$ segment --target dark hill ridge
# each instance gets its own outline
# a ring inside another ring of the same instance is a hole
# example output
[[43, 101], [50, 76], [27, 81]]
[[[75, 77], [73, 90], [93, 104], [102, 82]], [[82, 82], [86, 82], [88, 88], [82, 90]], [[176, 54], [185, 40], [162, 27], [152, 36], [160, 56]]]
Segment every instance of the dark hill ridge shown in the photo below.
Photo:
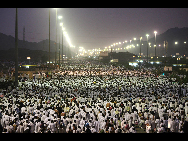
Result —
[[6, 35], [2, 33], [0, 33], [0, 50], [6, 50], [14, 47], [15, 45], [15, 38], [9, 35]]
[[[23, 48], [33, 50], [39, 50], [48, 51], [49, 49], [49, 41], [48, 39], [38, 42], [31, 42], [25, 41], [25, 42], [24, 44], [23, 40], [19, 40], [18, 38], [18, 48]], [[6, 35], [2, 33], [0, 33], [0, 50], [7, 50], [15, 47], [15, 38], [9, 35]], [[55, 41], [50, 40], [52, 41], [50, 41], [51, 51], [54, 52], [55, 52]], [[58, 46], [59, 46], [58, 42], [57, 45]]]
[[[49, 48], [49, 41], [48, 39], [38, 42], [31, 42], [25, 41], [25, 43], [21, 40], [18, 39], [18, 56], [19, 56], [18, 60], [21, 61], [27, 61], [26, 59], [28, 56], [32, 58], [32, 61], [40, 61], [45, 62], [47, 59], [48, 61], [49, 52], [48, 54]], [[15, 38], [9, 35], [6, 35], [2, 33], [0, 33], [0, 60], [15, 60]], [[50, 47], [51, 53], [51, 59], [54, 60], [55, 58], [55, 41], [50, 40], [52, 41], [50, 42], [51, 46], [51, 49]], [[69, 57], [70, 55], [70, 54], [69, 50], [65, 45], [63, 49], [64, 54], [68, 54]], [[59, 43], [57, 43], [57, 50], [58, 52], [59, 44]], [[62, 46], [61, 43], [60, 45]]]
[[[173, 54], [180, 53], [180, 55], [184, 55], [188, 56], [188, 27], [181, 28], [175, 27], [176, 28], [171, 28], [169, 29], [165, 32], [161, 34], [157, 34], [156, 36], [157, 40], [157, 45], [161, 44], [161, 48], [157, 46], [157, 56], [160, 56], [165, 54], [164, 45], [164, 41], [166, 41], [167, 40], [169, 45], [168, 46], [167, 55], [169, 56]], [[49, 40], [48, 39], [38, 42], [31, 42], [25, 41], [25, 43], [23, 43], [23, 40], [18, 40], [18, 48], [23, 48], [33, 50], [38, 50], [47, 51], [48, 53], [49, 48], [48, 43], [49, 45]], [[0, 50], [7, 50], [15, 47], [15, 42], [14, 37], [6, 35], [2, 33], [0, 33]], [[55, 52], [55, 42], [53, 41], [51, 41], [51, 52]], [[142, 53], [146, 54], [146, 45], [147, 47], [146, 41], [143, 41], [144, 45], [142, 48]], [[148, 40], [151, 44], [154, 44], [155, 40], [154, 36]], [[154, 48], [153, 45], [150, 49], [149, 47], [149, 52], [155, 53], [154, 52]], [[137, 51], [129, 51], [138, 54], [139, 50]], [[64, 47], [64, 51], [67, 50], [65, 46]], [[174, 45], [177, 40], [178, 44]], [[57, 45], [58, 46], [59, 46], [58, 42]], [[186, 44], [184, 43], [185, 41], [186, 43]]]
[[[184, 53], [187, 57], [188, 53], [188, 50], [187, 52], [188, 46], [188, 27], [181, 28], [175, 27], [176, 28], [171, 28], [169, 29], [165, 32], [161, 34], [157, 35], [156, 34], [157, 44], [161, 44], [161, 47], [157, 47], [157, 54], [159, 54], [161, 55], [165, 53], [161, 51], [164, 51], [164, 41], [168, 40], [168, 46], [167, 55], [170, 56], [172, 54], [180, 53], [180, 55], [184, 55]], [[148, 41], [152, 43], [153, 45], [155, 41], [155, 40], [154, 36], [152, 39], [151, 37]], [[179, 43], [175, 45], [175, 42], [177, 42]], [[184, 43], [185, 41], [186, 43], [186, 44]], [[160, 51], [162, 52], [159, 52]]]

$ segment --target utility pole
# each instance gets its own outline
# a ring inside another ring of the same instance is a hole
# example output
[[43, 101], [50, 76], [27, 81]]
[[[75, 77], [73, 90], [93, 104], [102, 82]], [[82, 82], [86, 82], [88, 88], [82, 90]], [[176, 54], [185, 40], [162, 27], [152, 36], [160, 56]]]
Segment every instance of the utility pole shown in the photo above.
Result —
[[166, 41], [168, 40], [164, 41], [165, 54], [165, 65], [166, 67], [166, 62], [167, 54], [168, 42]]
[[17, 88], [18, 84], [18, 18], [17, 9], [16, 7], [16, 12], [15, 27], [15, 88]]
[[[60, 33], [59, 35], [59, 69], [60, 67]], [[63, 32], [63, 31], [62, 30], [62, 32]]]
[[25, 25], [23, 28], [23, 48], [25, 48]]
[[63, 30], [62, 33], [62, 67], [63, 65], [63, 38], [64, 34], [63, 36]]
[[157, 48], [156, 41], [156, 37], [157, 31], [154, 31], [155, 37], [155, 60], [157, 58], [156, 53], [156, 46]]
[[111, 45], [111, 49], [110, 60], [114, 59], [112, 57], [112, 47]]
[[148, 38], [149, 34], [146, 34], [147, 40], [147, 64], [148, 62]]
[[48, 68], [50, 69], [50, 8], [49, 11], [49, 64]]
[[157, 57], [156, 54], [156, 46], [157, 48], [156, 43], [156, 34], [155, 36], [155, 59]]
[[140, 37], [140, 58], [141, 56], [141, 43], [142, 37]]
[[55, 49], [55, 68], [57, 64], [56, 65], [57, 62], [56, 61], [57, 49], [57, 7], [56, 10], [56, 36]]

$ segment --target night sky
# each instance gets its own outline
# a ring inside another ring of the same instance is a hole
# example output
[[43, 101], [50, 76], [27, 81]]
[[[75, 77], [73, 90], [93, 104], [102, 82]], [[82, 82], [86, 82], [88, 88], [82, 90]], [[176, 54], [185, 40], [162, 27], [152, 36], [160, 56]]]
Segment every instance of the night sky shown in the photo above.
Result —
[[[80, 46], [84, 47], [86, 49], [103, 48], [117, 42], [122, 42], [128, 39], [128, 41], [134, 37], [138, 39], [141, 35], [145, 41], [146, 39], [146, 33], [150, 34], [149, 38], [154, 37], [154, 30], [156, 30], [158, 35], [163, 33], [170, 28], [178, 27], [180, 28], [184, 27], [188, 27], [188, 8], [58, 8], [58, 15], [63, 16], [63, 20], [64, 26], [70, 38], [72, 44], [77, 47]], [[25, 25], [25, 40], [32, 42], [39, 42], [43, 40], [48, 39], [49, 27], [49, 8], [18, 8], [18, 28], [19, 39], [23, 40], [23, 28]], [[15, 25], [15, 8], [0, 8], [0, 32], [14, 37]], [[56, 28], [55, 13], [55, 9], [51, 8], [51, 40], [55, 40]]]

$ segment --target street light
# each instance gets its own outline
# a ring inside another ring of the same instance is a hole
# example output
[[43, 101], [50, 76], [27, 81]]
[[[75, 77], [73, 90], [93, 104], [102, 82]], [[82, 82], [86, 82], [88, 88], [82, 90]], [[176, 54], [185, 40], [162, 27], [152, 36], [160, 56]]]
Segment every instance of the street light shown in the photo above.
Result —
[[58, 19], [62, 19], [63, 17], [62, 16], [58, 16]]
[[184, 41], [184, 54], [187, 54], [186, 45], [186, 41]]
[[141, 43], [142, 37], [140, 37], [140, 58], [141, 56]]
[[[59, 30], [60, 32], [59, 32], [59, 68], [60, 68], [60, 34], [61, 34], [61, 30]], [[58, 19], [60, 19], [61, 20], [62, 19], [62, 16], [58, 16]], [[60, 26], [62, 26], [63, 29], [63, 23], [60, 23]], [[62, 39], [62, 44], [63, 44], [63, 39]], [[62, 36], [63, 36], [63, 33], [62, 33]], [[62, 31], [63, 32], [63, 31]], [[63, 37], [62, 38], [63, 38]]]
[[[57, 18], [57, 9], [59, 8], [54, 8], [56, 11], [56, 35], [55, 48], [55, 67], [56, 65], [57, 61], [56, 63], [57, 53], [57, 23], [58, 23], [57, 19], [62, 19], [62, 16], [58, 16]], [[50, 62], [50, 61], [49, 60], [49, 62]], [[59, 63], [60, 63], [60, 62], [59, 61]]]
[[156, 56], [156, 37], [157, 31], [154, 31], [155, 37], [155, 58]]
[[[61, 34], [61, 30], [59, 30], [59, 68], [60, 68], [60, 34]], [[64, 17], [60, 15], [60, 16], [58, 16], [58, 18], [60, 20], [60, 26], [62, 26], [63, 27], [63, 23], [61, 22], [61, 20]], [[62, 39], [62, 44], [63, 44], [63, 39]], [[63, 33], [62, 36], [63, 36]], [[63, 32], [63, 31], [62, 31]], [[63, 38], [63, 37], [62, 37]]]
[[15, 88], [17, 88], [18, 84], [18, 12], [16, 7], [16, 9], [15, 24], [15, 59], [16, 57], [15, 62]]
[[49, 9], [49, 70], [50, 68], [50, 7]]
[[56, 10], [56, 35], [55, 48], [55, 68], [56, 66], [56, 61], [57, 49], [57, 8], [53, 8]]
[[62, 24], [62, 64], [63, 62], [63, 38], [65, 30], [65, 29]]
[[147, 64], [148, 62], [148, 38], [149, 34], [146, 34], [147, 40]]
[[29, 60], [29, 64], [30, 66], [30, 61], [31, 57], [27, 57], [27, 60]]
[[180, 60], [179, 56], [177, 59], [177, 63], [178, 65], [178, 60]]
[[[59, 32], [59, 67], [60, 67], [60, 32]], [[63, 18], [63, 16], [58, 16], [58, 18], [60, 21], [61, 22], [61, 20]], [[63, 44], [63, 32], [62, 32], [62, 44]], [[63, 23], [60, 23], [60, 26], [62, 26], [63, 27]], [[62, 53], [63, 53], [63, 45], [62, 45]], [[61, 31], [61, 30], [60, 31]]]

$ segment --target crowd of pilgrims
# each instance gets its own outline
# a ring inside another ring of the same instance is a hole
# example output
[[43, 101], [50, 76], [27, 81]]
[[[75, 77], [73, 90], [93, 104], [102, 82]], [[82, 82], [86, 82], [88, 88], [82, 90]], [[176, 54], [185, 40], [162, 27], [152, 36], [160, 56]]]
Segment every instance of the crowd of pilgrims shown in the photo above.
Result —
[[84, 66], [80, 64], [66, 65], [58, 71], [57, 70], [52, 72], [52, 79], [47, 76], [37, 79], [38, 78], [29, 79], [24, 82], [20, 80], [18, 88], [4, 89], [0, 92], [0, 132], [5, 133], [136, 133], [138, 129], [142, 129], [146, 133], [167, 133], [172, 132], [181, 133], [185, 133], [185, 124], [187, 124], [188, 114], [188, 104], [187, 100], [188, 92], [188, 88], [187, 84], [180, 84], [165, 76], [157, 76], [151, 73], [151, 69], [147, 68], [143, 68], [138, 70], [131, 70], [121, 67], [116, 67], [109, 65], [88, 64]]

